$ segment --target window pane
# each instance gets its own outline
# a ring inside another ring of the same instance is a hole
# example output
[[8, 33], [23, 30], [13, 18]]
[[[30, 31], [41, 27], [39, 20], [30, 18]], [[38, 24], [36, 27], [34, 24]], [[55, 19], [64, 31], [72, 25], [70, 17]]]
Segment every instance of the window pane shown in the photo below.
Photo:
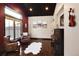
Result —
[[15, 38], [19, 38], [21, 35], [21, 21], [15, 21]]
[[6, 36], [10, 36], [11, 41], [13, 38], [14, 40], [14, 31], [13, 20], [5, 19], [5, 34]]

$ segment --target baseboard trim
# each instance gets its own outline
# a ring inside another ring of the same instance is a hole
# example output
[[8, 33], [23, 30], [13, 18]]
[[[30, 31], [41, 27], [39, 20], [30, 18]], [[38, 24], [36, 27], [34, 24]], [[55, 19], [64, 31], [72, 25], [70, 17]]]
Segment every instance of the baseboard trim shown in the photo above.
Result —
[[30, 38], [36, 40], [38, 39], [43, 40], [51, 40], [51, 38]]

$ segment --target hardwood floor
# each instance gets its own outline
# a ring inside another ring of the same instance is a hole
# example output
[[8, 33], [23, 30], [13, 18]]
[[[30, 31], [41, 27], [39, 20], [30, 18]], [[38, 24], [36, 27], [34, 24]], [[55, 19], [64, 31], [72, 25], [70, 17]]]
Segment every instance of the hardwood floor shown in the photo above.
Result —
[[[52, 56], [53, 55], [52, 50], [53, 48], [51, 46], [51, 40], [39, 39], [33, 40], [32, 38], [33, 41], [31, 42], [42, 42], [42, 49], [38, 55], [36, 56]], [[27, 54], [30, 55], [34, 55], [32, 54]]]
[[54, 51], [52, 46], [51, 48], [51, 40], [49, 39], [50, 40], [46, 39], [31, 39], [31, 42], [42, 42], [42, 50], [40, 51], [41, 52], [36, 55], [31, 54], [33, 53], [26, 54], [28, 55], [24, 54], [23, 50], [24, 52], [24, 50], [27, 46], [28, 45], [23, 45], [21, 48], [21, 49], [20, 53], [10, 52], [6, 55], [10, 56], [8, 55], [13, 56], [11, 55], [16, 56], [20, 56], [18, 55], [25, 56], [53, 56], [53, 51]]

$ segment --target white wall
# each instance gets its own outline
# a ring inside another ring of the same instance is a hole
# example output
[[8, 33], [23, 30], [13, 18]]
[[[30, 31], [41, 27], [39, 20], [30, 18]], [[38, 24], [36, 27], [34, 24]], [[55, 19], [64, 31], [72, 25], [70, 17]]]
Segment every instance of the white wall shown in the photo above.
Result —
[[[79, 4], [76, 3], [76, 4], [71, 3], [73, 4], [70, 3], [68, 4], [64, 4], [64, 16], [65, 14], [64, 23], [65, 26], [63, 27], [65, 28], [64, 33], [65, 33], [64, 36], [64, 55], [68, 55], [66, 56], [70, 55], [72, 56], [73, 55], [77, 56], [78, 55], [79, 57]], [[69, 25], [69, 18], [68, 14], [69, 16], [68, 12], [70, 8], [74, 8], [75, 12], [76, 20], [75, 18], [76, 23], [77, 23], [75, 27], [71, 27], [67, 26]]]
[[[58, 3], [56, 6], [54, 16], [55, 21], [56, 25], [59, 24], [59, 19], [58, 21], [59, 15], [62, 13], [60, 12], [61, 10], [62, 5], [64, 5], [64, 55], [66, 56], [70, 56], [68, 55], [73, 56], [77, 56], [78, 55], [79, 57], [79, 4], [75, 3], [77, 4], [68, 3], [70, 4], [64, 4]], [[75, 27], [71, 27], [67, 26], [69, 25], [69, 13], [68, 12], [70, 8], [74, 8], [75, 12], [76, 19], [75, 19], [77, 24], [76, 25]], [[58, 26], [59, 28], [59, 25]]]
[[[32, 38], [51, 38], [51, 34], [53, 34], [52, 30], [53, 28], [54, 27], [52, 23], [53, 23], [53, 16], [37, 16], [33, 17], [30, 17], [28, 18], [29, 22], [29, 34], [30, 34]], [[47, 24], [47, 28], [33, 28], [33, 22], [38, 22], [39, 21], [46, 22]]]
[[54, 15], [54, 19], [55, 21], [54, 22], [56, 27], [60, 28], [64, 28], [60, 26], [60, 16], [64, 14], [64, 4], [62, 3], [57, 3], [55, 9]]
[[64, 4], [62, 3], [57, 3], [55, 9], [54, 15], [57, 15], [58, 13], [61, 9]]

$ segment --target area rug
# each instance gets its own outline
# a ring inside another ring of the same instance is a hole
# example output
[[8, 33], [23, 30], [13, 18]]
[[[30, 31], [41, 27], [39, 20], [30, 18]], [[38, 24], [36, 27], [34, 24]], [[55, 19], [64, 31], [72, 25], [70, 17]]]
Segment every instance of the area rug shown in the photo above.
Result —
[[33, 53], [31, 54], [36, 55], [39, 53], [40, 53], [42, 47], [42, 43], [40, 42], [32, 42], [24, 51], [25, 54]]

